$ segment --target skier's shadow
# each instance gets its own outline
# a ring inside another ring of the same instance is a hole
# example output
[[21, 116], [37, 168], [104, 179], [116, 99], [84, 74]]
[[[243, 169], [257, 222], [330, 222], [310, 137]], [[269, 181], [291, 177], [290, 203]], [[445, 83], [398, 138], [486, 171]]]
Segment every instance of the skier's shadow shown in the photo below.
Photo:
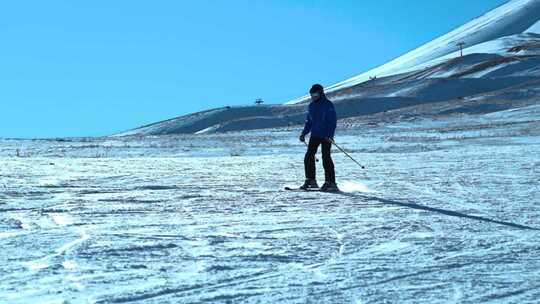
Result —
[[[471, 219], [486, 222], [498, 224], [520, 229], [540, 231], [540, 229], [524, 225], [517, 224], [509, 222], [502, 221], [490, 219], [485, 217], [470, 215], [463, 213], [455, 211], [425, 206], [415, 203], [401, 202], [382, 198], [371, 196], [367, 196], [363, 195], [360, 197], [373, 201], [377, 201], [381, 203], [398, 206], [427, 211], [446, 215], [455, 217]], [[354, 196], [350, 194], [346, 196]], [[359, 196], [355, 196], [358, 198]]]

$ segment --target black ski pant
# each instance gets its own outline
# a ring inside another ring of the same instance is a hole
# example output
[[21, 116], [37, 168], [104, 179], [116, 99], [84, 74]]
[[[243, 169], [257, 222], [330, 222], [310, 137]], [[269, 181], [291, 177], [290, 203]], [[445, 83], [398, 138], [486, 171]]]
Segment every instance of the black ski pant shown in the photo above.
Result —
[[325, 181], [335, 183], [335, 174], [334, 165], [331, 156], [331, 150], [332, 144], [328, 142], [323, 139], [311, 137], [308, 145], [308, 149], [305, 155], [304, 162], [306, 179], [316, 179], [316, 171], [315, 156], [317, 152], [319, 145], [323, 146], [322, 147], [322, 153], [323, 165], [325, 173]]

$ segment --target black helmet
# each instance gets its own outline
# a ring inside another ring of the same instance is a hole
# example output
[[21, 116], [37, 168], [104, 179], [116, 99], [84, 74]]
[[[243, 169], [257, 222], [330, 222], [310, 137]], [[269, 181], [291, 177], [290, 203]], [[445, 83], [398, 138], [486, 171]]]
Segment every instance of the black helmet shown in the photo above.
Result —
[[323, 86], [319, 84], [314, 84], [310, 90], [310, 94], [316, 93], [320, 93], [323, 94], [324, 92]]

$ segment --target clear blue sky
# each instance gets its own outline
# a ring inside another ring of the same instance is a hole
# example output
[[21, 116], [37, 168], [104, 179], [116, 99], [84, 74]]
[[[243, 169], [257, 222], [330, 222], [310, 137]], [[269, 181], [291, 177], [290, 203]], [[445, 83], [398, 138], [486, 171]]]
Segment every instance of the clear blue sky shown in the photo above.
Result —
[[105, 135], [192, 112], [220, 106], [251, 104], [255, 98], [262, 98], [268, 103], [280, 103], [304, 94], [314, 82], [330, 85], [379, 65], [440, 35], [505, 2], [501, 0], [398, 0], [326, 1], [290, 0], [261, 1], [235, 0], [150, 1], [104, 0], [82, 1], [5, 1], [0, 8], [0, 137], [32, 138]]

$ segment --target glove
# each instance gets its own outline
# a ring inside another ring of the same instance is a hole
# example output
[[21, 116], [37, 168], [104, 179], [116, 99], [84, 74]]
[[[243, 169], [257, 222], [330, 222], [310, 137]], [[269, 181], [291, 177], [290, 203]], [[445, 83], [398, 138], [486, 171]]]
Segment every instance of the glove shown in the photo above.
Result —
[[325, 138], [325, 142], [328, 143], [333, 143], [334, 141], [334, 139], [332, 138]]
[[301, 134], [299, 138], [299, 139], [301, 142], [305, 142], [305, 135], [303, 134]]

